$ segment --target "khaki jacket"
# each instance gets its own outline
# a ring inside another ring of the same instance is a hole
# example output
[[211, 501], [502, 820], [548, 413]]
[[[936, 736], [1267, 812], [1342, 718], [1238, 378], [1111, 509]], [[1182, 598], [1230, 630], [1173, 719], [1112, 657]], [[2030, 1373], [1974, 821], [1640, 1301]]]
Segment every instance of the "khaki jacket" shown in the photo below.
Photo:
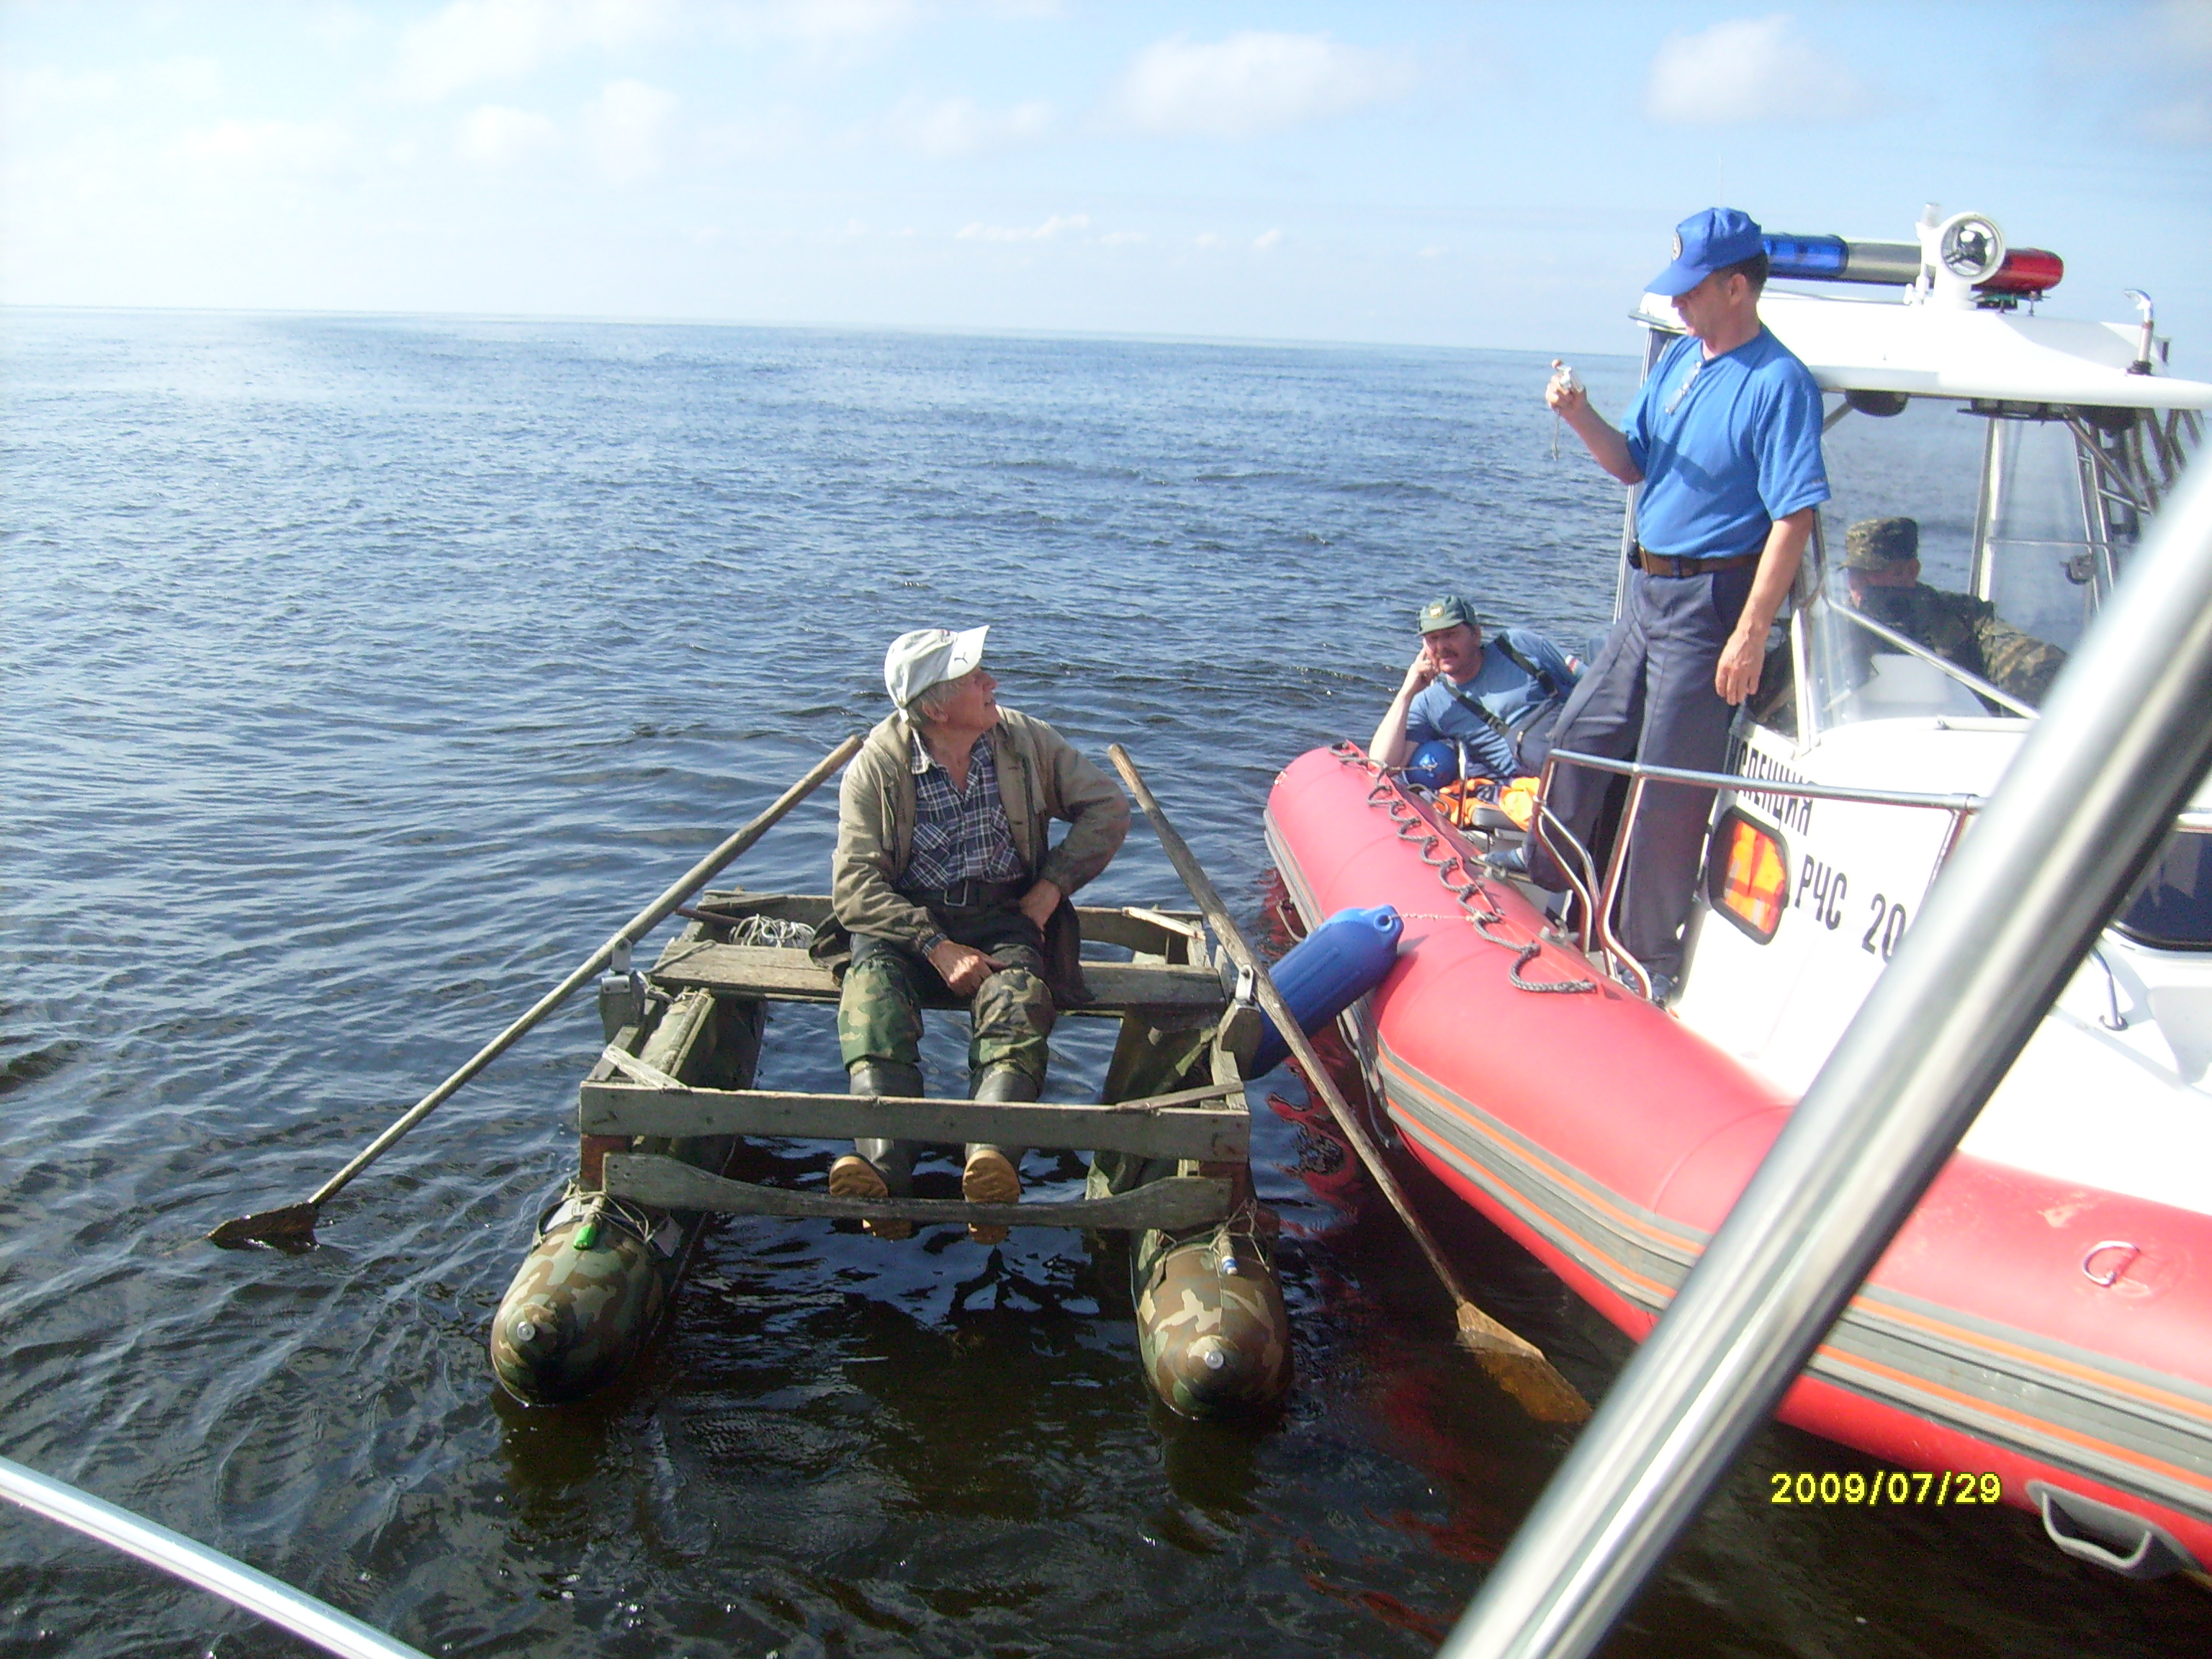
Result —
[[[1122, 844], [1130, 825], [1131, 808], [1120, 787], [1046, 723], [1005, 708], [989, 735], [1002, 799], [1018, 854], [1030, 880], [1049, 879], [1069, 896], [1103, 872]], [[844, 929], [914, 947], [938, 928], [927, 909], [896, 891], [894, 885], [908, 861], [918, 811], [911, 764], [913, 727], [902, 712], [887, 718], [873, 729], [842, 780], [838, 840], [832, 866], [832, 913]], [[1049, 823], [1058, 817], [1073, 826], [1057, 847], [1048, 844]]]

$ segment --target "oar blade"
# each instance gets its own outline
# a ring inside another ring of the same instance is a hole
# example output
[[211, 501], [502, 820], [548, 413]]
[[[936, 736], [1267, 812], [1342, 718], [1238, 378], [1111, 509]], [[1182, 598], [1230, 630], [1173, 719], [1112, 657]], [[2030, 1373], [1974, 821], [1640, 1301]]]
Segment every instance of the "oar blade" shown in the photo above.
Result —
[[314, 1230], [319, 1206], [311, 1202], [302, 1202], [234, 1218], [222, 1224], [207, 1235], [210, 1242], [227, 1248], [264, 1246], [286, 1249], [312, 1249], [315, 1244]]
[[1589, 1420], [1594, 1410], [1579, 1391], [1534, 1346], [1467, 1303], [1457, 1310], [1457, 1343], [1474, 1355], [1486, 1371], [1535, 1420], [1550, 1423], [1575, 1424]]

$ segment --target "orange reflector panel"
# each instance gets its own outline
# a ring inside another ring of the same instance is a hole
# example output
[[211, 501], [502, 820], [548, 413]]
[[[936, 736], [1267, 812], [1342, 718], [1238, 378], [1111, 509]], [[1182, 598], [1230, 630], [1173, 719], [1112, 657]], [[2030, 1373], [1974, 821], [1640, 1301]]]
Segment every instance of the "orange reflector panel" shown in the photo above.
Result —
[[1731, 808], [1717, 828], [1709, 855], [1707, 895], [1712, 906], [1762, 945], [1772, 939], [1790, 898], [1787, 854], [1776, 833]]

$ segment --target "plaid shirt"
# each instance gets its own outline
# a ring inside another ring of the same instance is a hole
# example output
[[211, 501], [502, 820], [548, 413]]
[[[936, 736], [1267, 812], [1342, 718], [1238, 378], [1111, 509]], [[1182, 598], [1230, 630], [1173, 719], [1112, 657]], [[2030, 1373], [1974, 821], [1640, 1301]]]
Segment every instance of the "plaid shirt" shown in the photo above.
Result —
[[1025, 874], [999, 790], [994, 758], [988, 732], [977, 738], [969, 756], [966, 790], [957, 792], [945, 769], [932, 757], [917, 732], [913, 738], [911, 766], [915, 777], [917, 814], [909, 860], [896, 884], [907, 891], [927, 891], [949, 887], [966, 878], [1009, 882]]

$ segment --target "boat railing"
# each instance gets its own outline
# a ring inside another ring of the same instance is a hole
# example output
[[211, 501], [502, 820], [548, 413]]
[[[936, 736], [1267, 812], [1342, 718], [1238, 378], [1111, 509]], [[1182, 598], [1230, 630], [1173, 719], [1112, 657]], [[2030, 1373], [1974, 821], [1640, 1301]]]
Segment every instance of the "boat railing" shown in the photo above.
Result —
[[[1939, 871], [1957, 844], [1967, 819], [1982, 807], [1984, 797], [1971, 793], [1942, 793], [1833, 784], [1682, 769], [1557, 749], [1547, 757], [1540, 778], [1531, 836], [1565, 877], [1577, 903], [1580, 945], [1586, 955], [1602, 955], [1619, 969], [1632, 974], [1642, 995], [1652, 992], [1649, 972], [1623, 945], [1612, 930], [1611, 917], [1624, 876], [1627, 848], [1650, 783], [1688, 785], [1717, 791], [1929, 810], [1948, 813], [1950, 821], [1934, 867]], [[1629, 790], [1601, 882], [1591, 855], [1549, 807], [1554, 771], [1562, 764], [1580, 767], [1628, 778]]]
[[344, 1659], [427, 1659], [427, 1656], [327, 1604], [195, 1540], [5, 1458], [0, 1458], [0, 1498], [59, 1522], [234, 1603]]

